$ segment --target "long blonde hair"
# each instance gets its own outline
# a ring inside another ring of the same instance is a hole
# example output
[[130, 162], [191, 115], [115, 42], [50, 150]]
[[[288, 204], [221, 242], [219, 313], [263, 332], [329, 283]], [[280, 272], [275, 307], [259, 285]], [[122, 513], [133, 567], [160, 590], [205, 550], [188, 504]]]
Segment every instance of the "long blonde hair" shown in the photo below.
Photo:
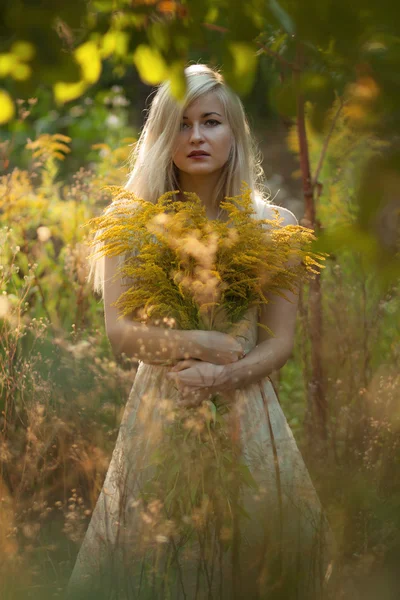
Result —
[[[133, 149], [130, 160], [132, 168], [125, 187], [139, 197], [155, 203], [164, 192], [179, 190], [177, 171], [172, 159], [176, 138], [185, 109], [198, 98], [211, 92], [217, 95], [222, 104], [234, 138], [233, 148], [227, 162], [222, 170], [213, 200], [215, 205], [222, 198], [239, 194], [243, 182], [247, 183], [252, 191], [254, 203], [263, 198], [263, 182], [264, 176], [261, 164], [261, 158], [254, 141], [242, 103], [239, 98], [227, 85], [219, 72], [203, 64], [189, 65], [185, 70], [187, 88], [184, 102], [180, 103], [171, 95], [169, 81], [160, 85], [152, 101], [145, 123], [138, 140]], [[88, 278], [96, 292], [103, 294], [104, 280], [104, 257], [94, 256], [89, 261], [90, 269]], [[95, 247], [95, 252], [99, 251], [101, 247], [99, 243]], [[112, 203], [107, 210], [113, 210]]]

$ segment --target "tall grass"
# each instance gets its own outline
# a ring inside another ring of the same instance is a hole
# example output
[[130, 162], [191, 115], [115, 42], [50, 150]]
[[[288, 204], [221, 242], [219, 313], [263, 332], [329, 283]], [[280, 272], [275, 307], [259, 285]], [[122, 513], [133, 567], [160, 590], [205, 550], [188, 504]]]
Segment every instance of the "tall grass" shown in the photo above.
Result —
[[[94, 171], [80, 170], [68, 185], [59, 179], [58, 165], [70, 143], [67, 138], [43, 137], [32, 147], [33, 157], [28, 170], [15, 170], [0, 179], [0, 597], [6, 600], [28, 598], [54, 598], [62, 595], [108, 466], [122, 414], [135, 373], [135, 364], [126, 359], [114, 359], [104, 332], [102, 306], [86, 283], [87, 265], [86, 231], [79, 226], [98, 213], [108, 201], [101, 191], [102, 182], [121, 183], [123, 171], [106, 169], [112, 160], [112, 150], [102, 147], [104, 159]], [[307, 289], [302, 290], [294, 355], [275, 378], [284, 411], [305, 456], [336, 536], [341, 573], [335, 598], [390, 598], [395, 584], [390, 583], [391, 565], [398, 555], [400, 515], [400, 415], [399, 402], [400, 376], [396, 368], [400, 351], [400, 314], [399, 287], [382, 290], [360, 254], [342, 252], [328, 261], [322, 278], [324, 318], [323, 347], [324, 386], [329, 405], [329, 439], [323, 461], [312, 450], [312, 441], [305, 434], [304, 425], [310, 381], [309, 307]], [[333, 189], [322, 200], [325, 226], [337, 218]], [[118, 162], [124, 160], [123, 150], [118, 149]], [[336, 168], [331, 165], [332, 178], [337, 178]]]
[[[322, 274], [323, 325], [321, 351], [324, 396], [328, 406], [328, 440], [322, 452], [304, 424], [310, 418], [307, 401], [311, 384], [311, 354], [309, 328], [311, 307], [307, 288], [302, 290], [294, 355], [279, 374], [280, 397], [313, 476], [322, 502], [327, 509], [337, 542], [340, 577], [335, 598], [382, 598], [386, 600], [399, 597], [400, 588], [395, 581], [394, 561], [400, 557], [400, 472], [398, 468], [400, 457], [400, 375], [398, 369], [400, 354], [400, 285], [398, 279], [383, 285], [378, 263], [372, 260], [374, 240], [371, 236], [371, 248], [349, 239], [330, 257]], [[338, 123], [329, 148], [321, 178], [324, 183], [318, 216], [325, 230], [356, 223], [363, 206], [357, 202], [357, 183], [361, 169], [368, 158], [381, 152], [383, 143], [351, 129], [344, 116]], [[316, 163], [323, 141], [309, 130], [311, 159]], [[288, 144], [297, 151], [295, 139], [291, 134]]]
[[104, 333], [102, 304], [93, 295], [86, 281], [88, 248], [85, 243], [86, 232], [80, 226], [97, 213], [107, 200], [101, 190], [100, 164], [97, 172], [80, 170], [74, 177], [72, 185], [66, 186], [57, 180], [60, 144], [68, 147], [68, 139], [54, 136], [40, 138], [33, 148], [34, 154], [30, 170], [22, 171], [16, 169], [0, 180], [0, 433], [0, 594], [0, 598], [54, 597], [61, 592], [103, 481], [118, 429], [121, 413], [134, 377], [134, 363], [122, 359], [116, 363]]

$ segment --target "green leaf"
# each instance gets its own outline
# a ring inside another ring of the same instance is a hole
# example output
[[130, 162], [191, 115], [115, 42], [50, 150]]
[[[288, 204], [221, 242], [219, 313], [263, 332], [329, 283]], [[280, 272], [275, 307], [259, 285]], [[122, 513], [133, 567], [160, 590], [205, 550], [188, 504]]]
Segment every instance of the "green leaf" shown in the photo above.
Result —
[[254, 83], [256, 72], [258, 59], [252, 44], [241, 42], [231, 42], [228, 47], [233, 60], [231, 69], [226, 73], [228, 82], [239, 94], [247, 95], [251, 90]]
[[15, 55], [22, 61], [27, 61], [32, 60], [36, 52], [35, 48], [31, 42], [23, 41], [22, 40], [13, 43], [11, 47], [11, 53]]
[[271, 90], [271, 103], [279, 113], [289, 117], [295, 117], [297, 113], [297, 90], [293, 79], [288, 79], [281, 83], [277, 83]]
[[170, 66], [169, 71], [168, 78], [170, 82], [170, 87], [171, 93], [175, 98], [176, 100], [181, 101], [184, 99], [186, 92], [186, 79], [184, 75], [184, 70], [185, 64], [181, 61], [176, 61]]
[[197, 492], [200, 486], [200, 481], [199, 478], [191, 488], [190, 491], [191, 502], [194, 503], [195, 501]]
[[164, 458], [160, 450], [158, 448], [150, 455], [149, 462], [151, 464], [158, 465], [163, 463], [163, 460]]
[[82, 95], [86, 90], [88, 88], [88, 84], [84, 81], [80, 81], [73, 83], [60, 81], [55, 83], [53, 87], [54, 96], [57, 103], [62, 104], [74, 100]]
[[238, 465], [238, 468], [243, 480], [247, 485], [253, 489], [257, 489], [258, 485], [251, 472], [247, 465], [241, 464], [242, 465]]
[[11, 120], [14, 115], [15, 111], [14, 104], [9, 94], [4, 90], [0, 90], [0, 124], [3, 124]]
[[115, 30], [111, 30], [105, 34], [102, 39], [101, 42], [100, 50], [102, 58], [106, 58], [114, 54], [117, 56], [124, 57], [126, 54], [128, 48], [129, 38], [128, 34], [126, 32]]
[[304, 99], [312, 102], [311, 120], [311, 124], [317, 131], [321, 131], [324, 126], [328, 110], [330, 110], [335, 99], [334, 87], [332, 79], [328, 75], [314, 72], [306, 72], [302, 74], [300, 83]]
[[212, 400], [209, 404], [209, 406], [212, 416], [212, 421], [215, 425], [216, 424], [217, 416], [217, 409], [215, 404]]
[[168, 68], [165, 59], [158, 50], [147, 45], [141, 44], [136, 49], [133, 56], [134, 63], [143, 82], [147, 83], [150, 85], [156, 85], [167, 79], [168, 75]]
[[276, 0], [269, 0], [269, 4], [271, 11], [278, 21], [286, 31], [290, 34], [295, 35], [295, 27], [293, 21], [289, 15], [281, 6]]
[[76, 60], [81, 68], [83, 80], [89, 84], [93, 84], [97, 82], [101, 74], [102, 66], [99, 49], [97, 43], [91, 39], [78, 47], [74, 52]]
[[165, 498], [165, 506], [168, 512], [170, 510], [172, 502], [173, 502], [175, 494], [175, 489], [171, 489], [167, 494]]
[[158, 48], [162, 52], [166, 53], [169, 49], [171, 44], [170, 31], [163, 22], [154, 22], [148, 29], [147, 33], [149, 41], [152, 47]]
[[205, 17], [205, 22], [208, 23], [215, 23], [217, 20], [219, 16], [219, 8], [215, 6], [210, 6], [207, 13]]
[[249, 520], [251, 520], [251, 518], [248, 512], [239, 504], [237, 504], [236, 507], [238, 511], [238, 513], [242, 515], [244, 517]]

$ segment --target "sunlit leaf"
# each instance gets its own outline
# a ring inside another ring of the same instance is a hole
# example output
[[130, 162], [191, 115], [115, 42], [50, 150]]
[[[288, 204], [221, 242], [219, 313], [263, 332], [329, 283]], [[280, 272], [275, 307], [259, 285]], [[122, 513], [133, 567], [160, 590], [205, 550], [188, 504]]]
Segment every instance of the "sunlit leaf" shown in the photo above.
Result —
[[18, 63], [15, 56], [13, 54], [7, 53], [9, 54], [3, 53], [5, 54], [0, 54], [0, 77], [5, 77], [9, 75], [13, 72], [13, 70]]
[[88, 84], [84, 81], [80, 81], [75, 83], [59, 82], [55, 83], [53, 87], [54, 95], [55, 98], [58, 103], [65, 103], [75, 99], [79, 97], [87, 90]]
[[170, 66], [169, 73], [170, 89], [172, 94], [177, 100], [181, 101], [185, 97], [186, 89], [186, 80], [184, 74], [184, 63], [180, 61], [177, 61]]
[[136, 49], [133, 57], [134, 63], [142, 80], [150, 85], [156, 85], [165, 80], [168, 76], [168, 68], [165, 60], [158, 50], [147, 45], [141, 44]]
[[12, 73], [13, 76], [15, 80], [19, 81], [23, 81], [27, 80], [30, 76], [32, 72], [32, 70], [30, 66], [25, 64], [17, 64], [14, 69]]
[[99, 49], [97, 44], [93, 41], [87, 41], [75, 50], [75, 58], [81, 68], [84, 81], [92, 84], [97, 82], [101, 73], [102, 67]]
[[20, 40], [12, 44], [11, 49], [11, 53], [17, 56], [20, 60], [24, 61], [28, 61], [33, 59], [36, 53], [36, 50], [33, 44], [29, 42]]
[[127, 51], [129, 41], [129, 37], [127, 33], [122, 31], [108, 31], [103, 37], [101, 43], [100, 52], [102, 57], [106, 58], [113, 54], [123, 57]]
[[149, 41], [151, 46], [156, 48], [165, 53], [169, 50], [171, 43], [170, 31], [165, 25], [164, 23], [157, 21], [147, 28], [147, 33]]
[[292, 79], [288, 79], [282, 83], [277, 83], [271, 90], [271, 101], [278, 113], [291, 117], [296, 116], [297, 110], [297, 89]]
[[210, 6], [205, 18], [205, 22], [208, 23], [215, 23], [217, 20], [219, 16], [219, 11], [218, 7], [214, 6]]
[[335, 98], [334, 88], [332, 80], [328, 75], [314, 72], [306, 72], [302, 75], [300, 83], [304, 99], [312, 102], [312, 111], [310, 111], [310, 121], [315, 130], [322, 131], [328, 111], [331, 107]]
[[233, 64], [231, 73], [227, 72], [227, 78], [230, 84], [238, 93], [245, 94], [249, 92], [252, 89], [256, 72], [257, 62], [257, 58], [254, 47], [250, 44], [239, 42], [233, 42], [229, 44], [229, 49], [233, 59]]
[[0, 90], [0, 124], [3, 124], [9, 121], [13, 118], [15, 111], [15, 107], [13, 102], [9, 94], [4, 90]]

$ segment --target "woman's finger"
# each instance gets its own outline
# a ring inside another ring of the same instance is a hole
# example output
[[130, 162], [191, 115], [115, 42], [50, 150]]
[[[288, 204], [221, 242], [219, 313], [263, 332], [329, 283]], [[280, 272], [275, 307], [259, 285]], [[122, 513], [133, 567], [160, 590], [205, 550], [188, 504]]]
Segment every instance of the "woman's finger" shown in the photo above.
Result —
[[196, 361], [186, 360], [182, 360], [184, 361], [180, 361], [170, 369], [170, 372], [178, 372], [187, 368], [189, 368], [194, 365], [192, 364]]

